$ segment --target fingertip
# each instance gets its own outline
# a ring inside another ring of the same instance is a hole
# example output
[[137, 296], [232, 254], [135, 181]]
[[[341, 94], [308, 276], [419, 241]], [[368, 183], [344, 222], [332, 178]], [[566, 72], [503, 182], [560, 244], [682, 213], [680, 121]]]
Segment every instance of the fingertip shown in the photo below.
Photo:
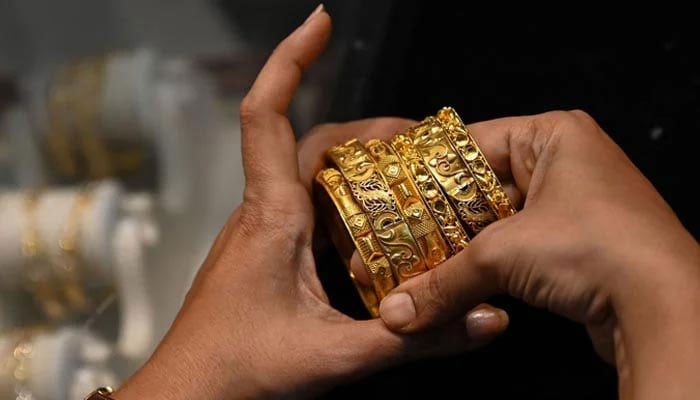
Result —
[[465, 319], [466, 334], [473, 346], [479, 346], [489, 342], [506, 330], [509, 324], [509, 316], [504, 310], [489, 306], [477, 309], [470, 312]]
[[[297, 37], [307, 45], [311, 44], [313, 47], [312, 54], [318, 54], [324, 49], [331, 34], [332, 28], [332, 20], [330, 16], [327, 12], [323, 4], [320, 4], [307, 19], [292, 35], [292, 37]], [[307, 67], [306, 63], [303, 67]]]
[[366, 268], [360, 256], [358, 251], [354, 251], [352, 256], [350, 260], [350, 268], [356, 280], [364, 285], [371, 286], [372, 284], [371, 280], [369, 276]]
[[407, 293], [394, 293], [396, 294], [391, 294], [383, 299], [380, 304], [380, 316], [389, 329], [396, 332], [402, 332], [416, 317], [416, 309], [412, 297]]

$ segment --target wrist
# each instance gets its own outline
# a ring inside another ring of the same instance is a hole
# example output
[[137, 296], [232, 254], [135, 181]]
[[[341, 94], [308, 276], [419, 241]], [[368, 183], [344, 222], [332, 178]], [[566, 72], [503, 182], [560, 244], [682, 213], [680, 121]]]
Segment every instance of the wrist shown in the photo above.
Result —
[[663, 256], [638, 255], [633, 271], [621, 279], [625, 284], [613, 292], [613, 305], [618, 322], [616, 338], [616, 355], [623, 398], [669, 398], [687, 398], [692, 392], [686, 390], [698, 390], [695, 373], [700, 367], [700, 344], [696, 336], [700, 329], [700, 253], [695, 243], [684, 251]]
[[[151, 358], [113, 394], [116, 400], [181, 400], [197, 398], [204, 399], [266, 398], [272, 388], [265, 387], [266, 382], [257, 379], [258, 375], [253, 356], [246, 357], [247, 352], [242, 349], [237, 349], [229, 343], [221, 343], [221, 335], [217, 335], [208, 329], [203, 329], [207, 324], [199, 324], [198, 328], [194, 326], [186, 327], [185, 321], [176, 321], [177, 329], [173, 328], [163, 340]], [[231, 354], [236, 354], [236, 360]]]

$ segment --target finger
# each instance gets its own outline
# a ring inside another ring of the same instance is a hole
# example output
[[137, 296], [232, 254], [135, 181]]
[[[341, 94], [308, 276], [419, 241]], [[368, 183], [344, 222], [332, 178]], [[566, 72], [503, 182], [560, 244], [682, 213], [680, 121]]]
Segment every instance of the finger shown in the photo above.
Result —
[[352, 352], [346, 356], [345, 367], [349, 369], [345, 373], [354, 377], [368, 375], [385, 368], [404, 362], [430, 356], [456, 354], [467, 350], [468, 338], [463, 324], [452, 324], [448, 326], [414, 335], [403, 335], [394, 333], [388, 330], [379, 319], [363, 321], [353, 321], [342, 329], [345, 333], [341, 342], [337, 344], [337, 348], [346, 348], [351, 344]]
[[437, 267], [403, 283], [382, 300], [379, 314], [389, 328], [398, 332], [414, 332], [457, 319], [478, 304], [502, 290], [501, 277], [509, 275], [507, 270], [513, 261], [512, 252], [506, 244], [516, 243], [514, 236], [520, 234], [520, 221], [525, 213], [521, 213], [495, 223], [478, 235], [467, 248], [444, 262]]
[[334, 328], [344, 333], [327, 336], [337, 338], [338, 343], [331, 343], [328, 348], [346, 349], [350, 347], [352, 351], [348, 352], [344, 366], [348, 369], [342, 373], [356, 378], [396, 364], [428, 357], [452, 355], [475, 349], [488, 343], [506, 330], [508, 325], [508, 316], [503, 310], [484, 304], [471, 311], [465, 319], [428, 331], [410, 335], [397, 334], [388, 330], [381, 320], [352, 321]]
[[[508, 314], [503, 310], [484, 303], [477, 306], [473, 309], [469, 311], [464, 319], [469, 345], [468, 349], [479, 347], [489, 342], [505, 330], [509, 322]], [[351, 259], [350, 266], [356, 280], [367, 286], [372, 286], [371, 281], [364, 264], [359, 256], [359, 252], [355, 251]]]
[[599, 324], [587, 324], [586, 328], [596, 352], [603, 360], [610, 364], [615, 365], [615, 349], [614, 332], [617, 321], [611, 317]]
[[520, 205], [529, 189], [530, 183], [535, 166], [542, 151], [548, 144], [551, 137], [557, 126], [561, 125], [562, 121], [569, 121], [574, 117], [578, 120], [585, 119], [578, 114], [567, 112], [556, 111], [536, 115], [504, 118], [481, 122], [468, 125], [470, 131], [496, 174], [505, 186], [507, 194], [513, 199], [516, 205]]
[[483, 303], [467, 313], [465, 320], [466, 331], [468, 339], [468, 351], [482, 346], [490, 342], [495, 338], [506, 330], [509, 324], [509, 317], [505, 310]]
[[429, 271], [404, 283], [383, 299], [380, 305], [380, 313], [381, 317], [389, 328], [398, 332], [413, 332], [444, 323], [464, 314], [467, 310], [495, 293], [495, 288], [489, 285], [486, 278], [475, 268], [470, 267], [470, 259], [471, 248], [467, 248], [435, 269]]
[[298, 149], [298, 159], [301, 181], [309, 189], [314, 177], [324, 166], [325, 152], [331, 147], [345, 142], [353, 138], [357, 138], [363, 142], [373, 138], [387, 140], [416, 123], [412, 120], [388, 117], [379, 117], [343, 123], [336, 123], [319, 125], [306, 134], [299, 142]]
[[362, 260], [357, 250], [355, 250], [351, 258], [350, 263], [350, 268], [356, 280], [361, 283], [367, 286], [371, 286], [370, 278], [365, 265]]
[[294, 135], [286, 115], [288, 107], [300, 83], [304, 71], [320, 54], [325, 47], [330, 34], [331, 24], [330, 18], [322, 7], [314, 12], [305, 23], [278, 45], [260, 72], [252, 87], [241, 104], [241, 116], [243, 161], [247, 185], [263, 187], [268, 186], [270, 182], [296, 181], [298, 177], [298, 170]]

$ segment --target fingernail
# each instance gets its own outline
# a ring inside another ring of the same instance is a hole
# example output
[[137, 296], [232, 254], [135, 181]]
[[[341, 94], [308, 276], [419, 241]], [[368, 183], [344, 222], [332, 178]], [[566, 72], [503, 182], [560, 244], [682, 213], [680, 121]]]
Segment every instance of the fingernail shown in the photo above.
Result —
[[322, 3], [318, 5], [307, 18], [304, 23], [305, 24], [312, 20], [314, 17], [324, 10], [324, 4]]
[[391, 329], [400, 329], [406, 326], [416, 318], [416, 311], [414, 303], [410, 295], [406, 293], [399, 293], [397, 294], [390, 295], [383, 299], [380, 305], [380, 315], [386, 325]]
[[492, 337], [497, 332], [501, 331], [508, 325], [509, 319], [507, 313], [502, 310], [481, 309], [473, 312], [468, 315], [466, 321], [467, 334], [472, 339], [477, 340]]

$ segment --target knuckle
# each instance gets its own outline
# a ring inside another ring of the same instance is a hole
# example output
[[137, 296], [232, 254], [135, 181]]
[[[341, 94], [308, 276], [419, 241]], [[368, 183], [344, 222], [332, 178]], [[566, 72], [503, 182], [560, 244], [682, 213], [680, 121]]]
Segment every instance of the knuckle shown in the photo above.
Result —
[[310, 242], [310, 228], [312, 222], [308, 213], [302, 209], [293, 209], [286, 203], [273, 200], [275, 196], [246, 188], [244, 192], [244, 199], [240, 209], [239, 222], [243, 231], [250, 235], [264, 235], [267, 240], [273, 241], [277, 238], [293, 238], [292, 242]]
[[552, 125], [556, 125], [565, 121], [573, 119], [573, 117], [570, 112], [563, 110], [554, 110], [539, 115], [540, 118], [547, 121]]
[[556, 115], [549, 113], [545, 113], [528, 118], [524, 123], [519, 123], [511, 128], [509, 145], [515, 151], [529, 159], [536, 160], [542, 149], [551, 136], [554, 129]]
[[576, 109], [569, 112], [574, 115], [577, 120], [577, 125], [580, 129], [578, 130], [581, 132], [601, 132], [603, 131], [601, 127], [595, 119], [588, 113], [580, 109]]
[[498, 263], [498, 258], [499, 252], [495, 250], [491, 240], [488, 240], [491, 233], [487, 232], [483, 232], [473, 239], [468, 251], [469, 263], [476, 270], [480, 272], [488, 272], [494, 269]]
[[503, 220], [491, 225], [473, 239], [466, 253], [468, 259], [468, 263], [478, 276], [489, 282], [498, 282], [503, 276], [508, 274], [508, 268], [512, 263], [511, 259], [519, 247], [521, 242], [519, 233], [513, 234], [525, 229], [513, 226], [514, 218], [510, 220]]
[[569, 111], [554, 111], [540, 115], [541, 117], [548, 121], [551, 127], [551, 133], [556, 134], [570, 133], [571, 134], [578, 134], [591, 131], [592, 127], [598, 128], [598, 124], [596, 122], [589, 114], [582, 110], [577, 109]]
[[258, 112], [257, 100], [249, 94], [242, 99], [239, 110], [240, 114], [240, 122], [243, 127], [250, 126], [256, 119]]
[[424, 287], [422, 292], [425, 293], [425, 301], [423, 302], [423, 309], [421, 313], [424, 314], [433, 315], [442, 313], [451, 305], [449, 294], [446, 292], [442, 276], [437, 270], [429, 272], [423, 283]]
[[587, 112], [583, 110], [579, 109], [574, 109], [569, 111], [572, 114], [577, 118], [592, 122], [595, 122], [594, 118]]
[[556, 148], [562, 140], [578, 140], [599, 131], [598, 125], [588, 114], [581, 110], [565, 111], [558, 110], [537, 115], [533, 117], [519, 135], [515, 135], [513, 145], [520, 149], [529, 151], [532, 156], [536, 156], [542, 153], [543, 150]]

